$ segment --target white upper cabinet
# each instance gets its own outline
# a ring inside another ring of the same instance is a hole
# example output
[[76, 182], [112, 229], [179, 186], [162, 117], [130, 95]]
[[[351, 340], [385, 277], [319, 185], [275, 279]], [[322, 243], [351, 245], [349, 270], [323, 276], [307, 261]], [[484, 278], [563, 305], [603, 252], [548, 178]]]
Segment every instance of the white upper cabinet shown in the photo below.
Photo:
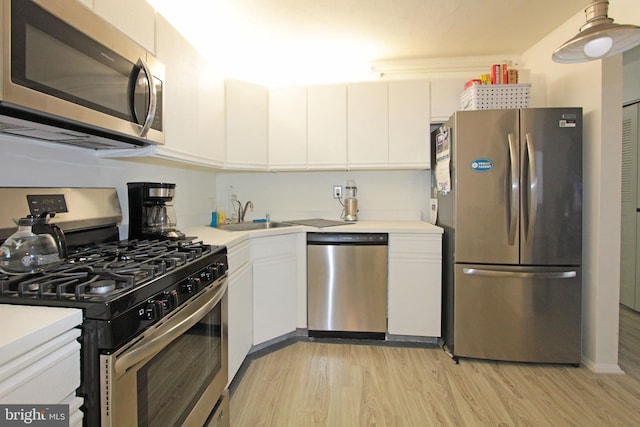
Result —
[[225, 128], [226, 124], [225, 115], [225, 79], [218, 70], [203, 57], [199, 57], [197, 110], [198, 114], [198, 137], [195, 142], [194, 151], [216, 166], [223, 166], [225, 159]]
[[[424, 169], [430, 166], [429, 124], [430, 120], [430, 93], [428, 80], [413, 81], [367, 82], [362, 83], [309, 86], [306, 90], [306, 106], [304, 87], [273, 88], [270, 93], [269, 110], [269, 168], [297, 170], [310, 169]], [[303, 136], [306, 128], [306, 151]]]
[[267, 140], [268, 118], [268, 89], [262, 86], [247, 82], [235, 80], [227, 80], [226, 89], [226, 168], [265, 170], [267, 166]]
[[463, 92], [465, 83], [470, 79], [466, 78], [442, 78], [431, 80], [431, 123], [441, 123], [447, 121], [454, 112], [460, 110], [460, 97]]
[[165, 131], [165, 144], [166, 148], [179, 153], [190, 154], [196, 154], [196, 147], [198, 123], [197, 119], [198, 79], [198, 53], [165, 19], [158, 15], [157, 20], [157, 57], [165, 66], [164, 103]]
[[397, 168], [411, 168], [424, 169], [430, 167], [430, 89], [428, 80], [400, 80], [388, 82], [389, 152], [389, 166]]
[[368, 82], [364, 83], [349, 84], [348, 88], [347, 103], [347, 132], [348, 164], [349, 168], [387, 168], [389, 161], [389, 121], [388, 98], [388, 86], [386, 82]]
[[269, 92], [269, 105], [268, 118], [269, 122], [268, 137], [268, 157], [269, 169], [276, 170], [297, 170], [306, 168], [307, 158], [307, 88], [303, 86], [294, 86], [292, 87], [273, 87]]
[[345, 169], [347, 164], [347, 86], [342, 84], [332, 85], [309, 86], [307, 94], [308, 117], [307, 140], [307, 164], [310, 169]]
[[93, 8], [95, 12], [149, 51], [155, 53], [155, 12], [152, 6], [145, 0], [93, 0]]

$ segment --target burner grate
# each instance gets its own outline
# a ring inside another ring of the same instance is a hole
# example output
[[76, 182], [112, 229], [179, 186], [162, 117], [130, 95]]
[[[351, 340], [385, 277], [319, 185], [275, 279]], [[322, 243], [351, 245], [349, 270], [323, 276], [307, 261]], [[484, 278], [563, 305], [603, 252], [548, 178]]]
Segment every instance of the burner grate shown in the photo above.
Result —
[[159, 240], [125, 240], [78, 248], [70, 253], [64, 263], [60, 264], [48, 271], [31, 275], [14, 276], [0, 275], [0, 296], [8, 296], [23, 298], [64, 299], [82, 301], [105, 301], [113, 298], [134, 288], [142, 286], [155, 279], [192, 262], [211, 252], [213, 247], [202, 242]]

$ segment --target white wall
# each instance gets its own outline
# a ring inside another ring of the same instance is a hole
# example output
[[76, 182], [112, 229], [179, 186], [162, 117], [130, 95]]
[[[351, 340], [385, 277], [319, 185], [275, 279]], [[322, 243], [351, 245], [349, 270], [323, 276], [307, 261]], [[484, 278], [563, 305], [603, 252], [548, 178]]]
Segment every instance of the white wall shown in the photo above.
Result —
[[250, 200], [254, 203], [254, 211], [247, 213], [245, 220], [264, 218], [266, 213], [270, 213], [272, 220], [290, 220], [306, 218], [322, 218], [339, 220], [343, 207], [332, 197], [333, 185], [346, 186], [347, 179], [355, 179], [358, 190], [359, 220], [428, 220], [428, 198], [430, 186], [430, 171], [375, 171], [369, 172], [359, 171], [357, 172], [296, 172], [219, 174], [217, 178], [217, 193], [221, 202], [225, 204], [228, 216], [230, 216], [230, 186], [243, 204]]
[[[555, 64], [551, 60], [552, 51], [575, 34], [585, 21], [584, 13], [580, 12], [530, 49], [522, 56], [523, 68], [531, 69], [532, 83], [532, 106], [582, 106], [584, 113], [584, 136], [583, 165], [584, 185], [583, 252], [583, 362], [594, 371], [605, 373], [621, 372], [618, 363], [618, 325], [620, 230], [620, 175], [622, 108], [622, 55], [604, 60], [572, 65]], [[640, 23], [640, 11], [635, 0], [617, 0], [611, 5], [609, 16], [623, 23]]]
[[128, 231], [128, 209], [127, 182], [140, 181], [151, 181], [176, 183], [175, 209], [178, 220], [178, 227], [199, 224], [207, 224], [210, 219], [209, 213], [210, 205], [207, 197], [215, 194], [215, 174], [209, 171], [179, 167], [173, 164], [156, 161], [128, 161], [97, 158], [93, 150], [0, 135], [0, 186], [69, 187], [116, 187], [123, 212], [123, 225], [121, 229], [121, 237], [126, 239]]

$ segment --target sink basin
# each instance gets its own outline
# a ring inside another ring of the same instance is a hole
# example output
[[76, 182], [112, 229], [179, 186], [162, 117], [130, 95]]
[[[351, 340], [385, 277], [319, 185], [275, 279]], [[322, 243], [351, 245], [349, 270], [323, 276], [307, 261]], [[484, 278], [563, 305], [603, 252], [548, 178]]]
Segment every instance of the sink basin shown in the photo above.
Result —
[[295, 224], [292, 224], [280, 222], [260, 222], [256, 223], [252, 222], [245, 222], [243, 223], [238, 223], [225, 225], [217, 227], [221, 230], [226, 231], [238, 231], [259, 230], [275, 228], [289, 227]]

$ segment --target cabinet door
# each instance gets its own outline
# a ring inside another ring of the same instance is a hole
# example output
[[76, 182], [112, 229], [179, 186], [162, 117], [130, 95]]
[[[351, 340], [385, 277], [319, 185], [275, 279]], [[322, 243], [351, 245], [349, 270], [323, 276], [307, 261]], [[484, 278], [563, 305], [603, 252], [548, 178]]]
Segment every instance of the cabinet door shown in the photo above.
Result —
[[406, 81], [389, 81], [389, 97], [389, 167], [430, 169], [430, 114], [429, 81], [425, 80]]
[[235, 80], [228, 80], [226, 86], [226, 166], [244, 169], [252, 169], [265, 170], [267, 165], [267, 135], [268, 93], [265, 87], [252, 83]]
[[257, 345], [289, 333], [295, 331], [297, 324], [297, 281], [298, 277], [297, 266], [297, 239], [295, 233], [251, 239], [251, 257], [253, 264], [253, 285], [254, 289], [253, 300], [253, 344]]
[[348, 155], [348, 167], [387, 167], [389, 159], [389, 134], [387, 82], [368, 82], [348, 85], [347, 137]]
[[454, 112], [460, 110], [460, 98], [464, 90], [464, 86], [467, 81], [476, 77], [471, 76], [463, 78], [454, 78], [432, 79], [431, 82], [431, 122], [436, 123], [446, 122]]
[[204, 157], [216, 166], [224, 166], [225, 155], [225, 79], [215, 67], [200, 55], [199, 67], [198, 104], [198, 141], [195, 141], [198, 157]]
[[435, 337], [441, 336], [441, 264], [437, 260], [409, 259], [399, 260], [390, 260], [389, 273], [389, 305], [388, 332], [391, 334], [412, 336]]
[[165, 75], [164, 113], [165, 117], [165, 147], [180, 154], [195, 154], [194, 144], [199, 139], [197, 134], [198, 124], [197, 116], [198, 82], [198, 53], [166, 20], [158, 15], [157, 20], [157, 57], [166, 66]]
[[93, 8], [95, 12], [149, 51], [154, 53], [155, 49], [155, 19], [156, 15], [153, 7], [145, 0], [93, 0]]
[[253, 301], [254, 305], [253, 326], [253, 344], [257, 345], [286, 334], [295, 331], [297, 323], [297, 303], [296, 284], [297, 274], [296, 270], [297, 262], [295, 257], [288, 257], [254, 262], [253, 268], [254, 282], [254, 290]]
[[271, 88], [269, 92], [269, 118], [268, 141], [268, 157], [269, 169], [306, 169], [307, 155], [307, 88], [302, 86], [293, 87], [279, 87]]
[[231, 382], [251, 348], [253, 340], [253, 311], [252, 272], [250, 264], [244, 264], [242, 267], [230, 273], [228, 291], [228, 381]]
[[347, 133], [346, 110], [347, 106], [346, 85], [323, 85], [308, 87], [308, 167], [314, 169], [346, 168], [347, 152]]
[[429, 337], [441, 337], [441, 314], [442, 294], [441, 271], [441, 235], [422, 235], [390, 234], [389, 238], [388, 333], [398, 335]]

